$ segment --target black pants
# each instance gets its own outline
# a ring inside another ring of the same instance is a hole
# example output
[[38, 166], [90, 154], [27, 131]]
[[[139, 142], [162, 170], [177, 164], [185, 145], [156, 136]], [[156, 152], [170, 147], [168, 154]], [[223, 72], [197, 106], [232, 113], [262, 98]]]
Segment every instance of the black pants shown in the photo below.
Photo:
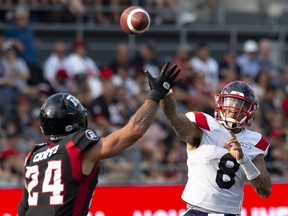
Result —
[[[199, 211], [197, 210], [189, 209], [190, 208], [186, 209], [186, 210], [183, 216], [208, 216], [208, 213]], [[238, 216], [240, 215], [234, 214], [224, 214], [224, 216]]]

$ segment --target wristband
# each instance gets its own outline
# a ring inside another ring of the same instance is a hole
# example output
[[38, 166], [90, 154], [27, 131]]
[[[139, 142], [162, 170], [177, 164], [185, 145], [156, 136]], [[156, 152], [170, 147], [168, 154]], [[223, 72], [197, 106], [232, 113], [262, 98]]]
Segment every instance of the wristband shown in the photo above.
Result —
[[252, 180], [259, 176], [260, 175], [260, 171], [258, 169], [246, 155], [245, 155], [239, 160], [237, 160], [237, 162], [242, 168], [248, 180]]
[[150, 99], [154, 101], [158, 104], [163, 97], [163, 94], [160, 92], [156, 90], [150, 90], [150, 92], [148, 94], [147, 99]]

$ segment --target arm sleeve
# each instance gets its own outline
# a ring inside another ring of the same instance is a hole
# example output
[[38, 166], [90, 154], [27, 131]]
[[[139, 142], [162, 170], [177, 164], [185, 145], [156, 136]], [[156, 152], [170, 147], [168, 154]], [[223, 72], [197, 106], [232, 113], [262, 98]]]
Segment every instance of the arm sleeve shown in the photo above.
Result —
[[28, 208], [28, 194], [27, 189], [23, 186], [22, 194], [22, 198], [18, 205], [18, 216], [25, 216], [26, 212]]

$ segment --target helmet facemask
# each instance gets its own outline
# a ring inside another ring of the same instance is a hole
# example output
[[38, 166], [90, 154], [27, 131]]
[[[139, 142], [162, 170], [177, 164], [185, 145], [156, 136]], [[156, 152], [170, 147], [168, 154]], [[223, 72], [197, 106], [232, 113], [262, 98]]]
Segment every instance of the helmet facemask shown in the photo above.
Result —
[[235, 95], [233, 92], [230, 94], [218, 94], [215, 99], [216, 99], [216, 103], [215, 116], [216, 119], [227, 128], [230, 129], [242, 128], [250, 125], [254, 118], [253, 115], [253, 111], [257, 109], [257, 105], [255, 104], [251, 101], [247, 99], [238, 92]]

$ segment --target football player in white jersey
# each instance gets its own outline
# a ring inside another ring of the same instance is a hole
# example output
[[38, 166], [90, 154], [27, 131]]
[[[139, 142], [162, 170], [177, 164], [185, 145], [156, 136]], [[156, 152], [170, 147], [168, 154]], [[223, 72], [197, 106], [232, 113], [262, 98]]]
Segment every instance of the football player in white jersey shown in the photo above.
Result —
[[188, 180], [181, 197], [187, 204], [187, 209], [183, 216], [187, 216], [230, 215], [240, 215], [243, 198], [243, 186], [249, 180], [259, 196], [266, 198], [271, 194], [271, 183], [270, 178], [265, 166], [264, 156], [266, 155], [270, 144], [260, 133], [252, 131], [247, 128], [253, 120], [253, 112], [257, 109], [258, 105], [254, 92], [247, 83], [240, 81], [235, 81], [226, 85], [215, 98], [216, 102], [215, 115], [214, 117], [202, 112], [189, 112], [185, 114], [180, 113], [176, 107], [176, 102], [172, 95], [168, 95], [161, 101], [161, 105], [166, 117], [171, 124], [175, 132], [180, 139], [187, 143], [187, 154]]

